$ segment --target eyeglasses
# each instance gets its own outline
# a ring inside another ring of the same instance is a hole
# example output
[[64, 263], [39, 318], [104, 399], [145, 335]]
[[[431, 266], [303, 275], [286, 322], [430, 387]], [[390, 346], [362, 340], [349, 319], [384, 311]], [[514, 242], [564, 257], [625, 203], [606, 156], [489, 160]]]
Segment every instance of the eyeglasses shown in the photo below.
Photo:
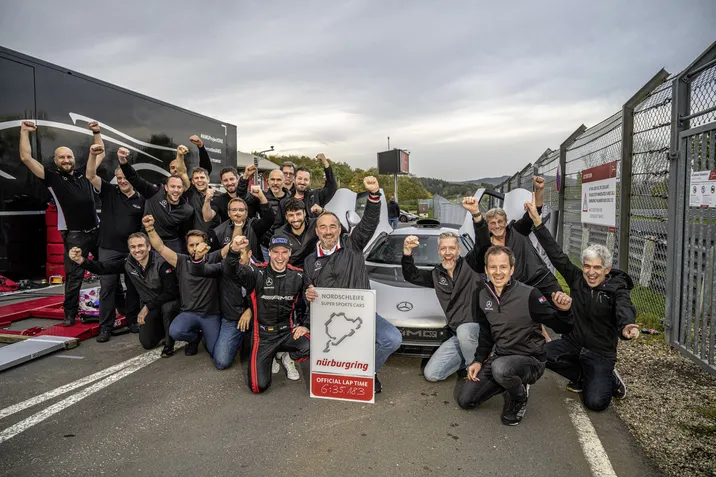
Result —
[[229, 212], [234, 213], [239, 213], [246, 212], [246, 210], [247, 209], [243, 208], [238, 209], [233, 208], [229, 209]]
[[293, 176], [296, 175], [292, 172], [284, 172], [284, 176]]

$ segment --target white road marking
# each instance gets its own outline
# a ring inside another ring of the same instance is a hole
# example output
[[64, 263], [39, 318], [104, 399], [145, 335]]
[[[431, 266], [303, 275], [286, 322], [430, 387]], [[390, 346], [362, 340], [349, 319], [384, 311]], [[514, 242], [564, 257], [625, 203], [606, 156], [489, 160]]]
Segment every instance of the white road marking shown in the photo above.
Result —
[[143, 354], [138, 357], [133, 359], [131, 363], [117, 372], [85, 389], [62, 400], [6, 429], [0, 433], [0, 444], [5, 441], [41, 422], [50, 417], [75, 404], [85, 398], [101, 390], [115, 382], [127, 376], [159, 359], [160, 359], [161, 349], [157, 349]]
[[67, 359], [84, 359], [84, 357], [82, 356], [64, 355], [57, 355], [53, 357]]
[[[41, 403], [99, 380], [119, 371], [127, 367], [143, 361], [149, 356], [156, 358], [160, 357], [161, 349], [156, 349], [130, 359], [101, 371], [80, 379], [24, 401], [0, 410], [0, 419], [21, 411]], [[176, 351], [186, 344], [183, 342], [177, 342], [175, 346]]]
[[567, 398], [566, 401], [570, 417], [577, 432], [578, 438], [584, 454], [594, 477], [617, 477], [608, 456], [589, 418], [583, 409], [581, 403], [572, 399]]

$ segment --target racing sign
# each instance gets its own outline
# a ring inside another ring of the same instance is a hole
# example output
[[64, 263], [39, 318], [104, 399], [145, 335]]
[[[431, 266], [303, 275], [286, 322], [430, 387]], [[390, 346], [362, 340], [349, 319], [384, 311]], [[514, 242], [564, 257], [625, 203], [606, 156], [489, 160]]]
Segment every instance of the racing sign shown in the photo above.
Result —
[[692, 172], [690, 183], [690, 198], [689, 207], [712, 208], [716, 207], [716, 170], [707, 170], [703, 171]]
[[375, 324], [376, 310], [375, 291], [332, 288], [316, 288], [319, 297], [310, 304], [311, 382], [310, 391], [312, 397], [374, 403], [375, 347]]
[[581, 222], [586, 223], [610, 227], [616, 227], [616, 184], [617, 162], [615, 161], [588, 169], [582, 170], [582, 195]]

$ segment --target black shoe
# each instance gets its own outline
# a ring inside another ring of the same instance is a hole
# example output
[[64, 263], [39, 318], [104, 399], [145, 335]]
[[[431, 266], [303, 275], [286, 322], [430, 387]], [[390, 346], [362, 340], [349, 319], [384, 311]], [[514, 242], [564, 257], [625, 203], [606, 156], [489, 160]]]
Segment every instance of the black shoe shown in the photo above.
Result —
[[579, 393], [583, 392], [583, 385], [581, 381], [581, 380], [577, 381], [569, 381], [566, 387], [567, 390], [575, 393]]
[[101, 330], [99, 334], [96, 339], [97, 342], [101, 343], [108, 342], [110, 339], [111, 335], [111, 331], [107, 330]]
[[613, 371], [613, 375], [615, 383], [615, 386], [613, 392], [612, 397], [616, 399], [624, 399], [627, 394], [627, 389], [625, 384], [621, 378], [615, 367]]
[[196, 340], [198, 341], [187, 343], [185, 346], [185, 355], [188, 356], [193, 356], [197, 354], [198, 352], [198, 348], [201, 341], [202, 340]]
[[377, 394], [382, 392], [382, 384], [380, 380], [378, 378], [377, 373], [375, 376], [375, 380], [374, 393]]
[[134, 323], [127, 326], [129, 327], [130, 332], [135, 334], [139, 333], [140, 325], [136, 323]]
[[74, 316], [65, 316], [67, 317], [63, 320], [62, 325], [63, 326], [65, 327], [74, 326], [76, 322], [76, 317]]
[[161, 355], [162, 358], [167, 358], [173, 356], [175, 352], [174, 347], [174, 345], [170, 346], [165, 345], [162, 350]]
[[525, 389], [526, 391], [524, 398], [520, 400], [510, 400], [510, 404], [506, 406], [506, 410], [503, 414], [501, 418], [502, 423], [506, 425], [513, 426], [518, 425], [523, 418], [526, 411], [529, 394], [529, 389], [526, 385]]
[[459, 369], [457, 372], [457, 378], [458, 380], [467, 379], [468, 377], [468, 373], [467, 369]]

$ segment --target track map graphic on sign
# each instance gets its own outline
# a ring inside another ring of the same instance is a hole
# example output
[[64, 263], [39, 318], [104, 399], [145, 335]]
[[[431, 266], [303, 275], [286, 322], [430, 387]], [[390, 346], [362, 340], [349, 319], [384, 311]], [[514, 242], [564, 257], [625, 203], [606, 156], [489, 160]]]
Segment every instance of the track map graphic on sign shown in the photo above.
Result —
[[345, 313], [332, 313], [329, 319], [326, 321], [325, 326], [326, 335], [330, 338], [326, 343], [323, 353], [328, 353], [332, 347], [338, 346], [340, 344], [347, 338], [354, 335], [357, 330], [361, 328], [363, 321], [360, 317], [354, 319], [348, 318]]

